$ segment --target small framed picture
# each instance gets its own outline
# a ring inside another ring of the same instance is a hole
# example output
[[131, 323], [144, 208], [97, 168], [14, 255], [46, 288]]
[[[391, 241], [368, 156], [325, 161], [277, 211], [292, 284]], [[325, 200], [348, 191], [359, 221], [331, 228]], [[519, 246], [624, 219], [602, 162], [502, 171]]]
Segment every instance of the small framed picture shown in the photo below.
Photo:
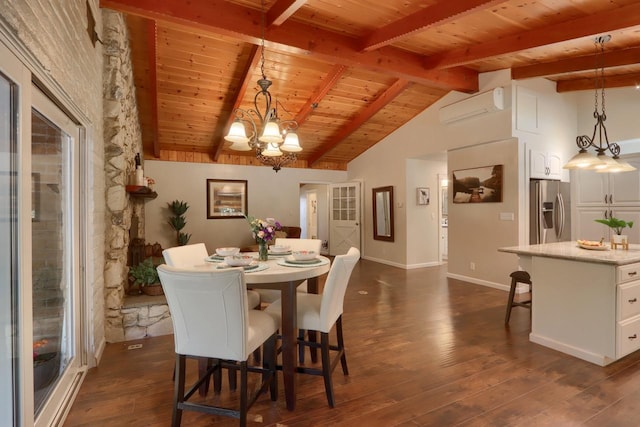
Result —
[[207, 219], [217, 219], [244, 218], [247, 212], [247, 180], [229, 180], [207, 179]]
[[425, 187], [418, 187], [417, 190], [417, 205], [429, 205], [430, 199], [430, 192], [429, 188]]

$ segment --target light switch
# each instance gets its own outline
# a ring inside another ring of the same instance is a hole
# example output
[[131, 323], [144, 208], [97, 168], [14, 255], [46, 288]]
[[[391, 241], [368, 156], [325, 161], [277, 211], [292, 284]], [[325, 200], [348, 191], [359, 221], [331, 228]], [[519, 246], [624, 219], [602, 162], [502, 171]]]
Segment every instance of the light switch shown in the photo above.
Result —
[[514, 219], [514, 213], [506, 212], [501, 212], [500, 215], [500, 220], [507, 221], [513, 221]]

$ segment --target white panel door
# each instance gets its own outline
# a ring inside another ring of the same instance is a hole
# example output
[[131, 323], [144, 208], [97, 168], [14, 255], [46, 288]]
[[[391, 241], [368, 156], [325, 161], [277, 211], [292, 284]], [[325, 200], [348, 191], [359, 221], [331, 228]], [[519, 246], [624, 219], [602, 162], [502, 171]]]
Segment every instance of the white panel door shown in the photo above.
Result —
[[361, 225], [360, 214], [360, 182], [350, 182], [348, 183], [334, 184], [330, 185], [330, 218], [329, 225], [330, 229], [329, 250], [330, 255], [339, 255], [347, 253], [350, 247], [355, 247], [360, 250]]

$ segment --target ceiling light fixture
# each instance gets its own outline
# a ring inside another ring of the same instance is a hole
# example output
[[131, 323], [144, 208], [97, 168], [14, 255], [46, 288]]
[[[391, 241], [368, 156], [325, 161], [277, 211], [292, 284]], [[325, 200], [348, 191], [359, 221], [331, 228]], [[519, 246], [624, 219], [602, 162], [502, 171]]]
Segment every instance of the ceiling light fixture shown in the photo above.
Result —
[[[254, 109], [244, 110], [239, 108], [234, 111], [235, 119], [224, 139], [232, 143], [230, 148], [239, 151], [246, 151], [255, 150], [257, 159], [262, 163], [271, 167], [277, 172], [285, 165], [298, 159], [296, 153], [302, 151], [296, 131], [298, 124], [295, 120], [280, 120], [277, 109], [278, 104], [286, 111], [278, 101], [272, 106], [272, 96], [268, 90], [272, 83], [266, 76], [264, 71], [265, 33], [265, 23], [264, 0], [261, 1], [261, 70], [262, 78], [257, 82], [261, 90], [257, 92], [254, 98]], [[251, 133], [247, 138], [245, 122], [249, 125]], [[264, 110], [258, 107], [260, 103]]]
[[[595, 57], [596, 61], [595, 72], [595, 107], [593, 116], [596, 120], [592, 136], [582, 135], [577, 137], [576, 141], [579, 151], [568, 163], [564, 165], [564, 169], [588, 169], [603, 173], [610, 172], [618, 172], [631, 171], [637, 169], [627, 162], [619, 158], [620, 150], [620, 146], [616, 143], [609, 143], [607, 132], [604, 122], [606, 121], [605, 100], [604, 57], [604, 44], [612, 38], [609, 34], [604, 36], [599, 36], [595, 38]], [[596, 155], [587, 151], [588, 147], [592, 147], [596, 150]], [[611, 153], [611, 158], [606, 154], [607, 150]], [[599, 97], [600, 98], [601, 112], [599, 109]]]

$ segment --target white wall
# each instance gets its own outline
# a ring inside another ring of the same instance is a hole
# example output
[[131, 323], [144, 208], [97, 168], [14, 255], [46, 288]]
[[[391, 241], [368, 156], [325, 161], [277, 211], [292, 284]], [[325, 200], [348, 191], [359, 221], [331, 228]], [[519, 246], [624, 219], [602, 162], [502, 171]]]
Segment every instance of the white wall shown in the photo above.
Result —
[[[451, 172], [484, 166], [503, 165], [503, 191], [502, 203], [453, 203], [453, 186], [450, 180], [449, 191], [448, 231], [449, 241], [448, 272], [450, 277], [454, 277], [472, 282], [496, 287], [507, 282], [510, 273], [518, 268], [517, 258], [512, 255], [498, 252], [498, 248], [518, 245], [518, 234], [519, 226], [518, 219], [521, 189], [518, 184], [518, 158], [519, 148], [516, 138], [448, 151], [448, 164], [451, 180]], [[513, 215], [514, 220], [501, 220], [501, 214]]]
[[[414, 268], [437, 265], [439, 264], [439, 234], [441, 226], [440, 222], [439, 187], [438, 174], [447, 175], [447, 160], [431, 160], [407, 159], [406, 166], [407, 200], [406, 205], [407, 253], [406, 268]], [[418, 187], [427, 187], [430, 191], [430, 205], [418, 205], [416, 191]]]
[[260, 218], [273, 217], [283, 225], [299, 226], [300, 182], [346, 182], [347, 174], [343, 171], [336, 171], [284, 168], [276, 174], [270, 167], [240, 166], [144, 160], [145, 175], [154, 179], [158, 198], [145, 202], [145, 234], [147, 243], [160, 243], [163, 248], [175, 246], [174, 232], [167, 223], [170, 214], [166, 204], [176, 200], [186, 201], [190, 206], [185, 215], [187, 224], [183, 231], [192, 234], [189, 243], [204, 242], [211, 253], [216, 247], [231, 246], [246, 246], [254, 244], [248, 224], [244, 219], [207, 219], [206, 200], [206, 179], [231, 179], [248, 181], [248, 214]]
[[[640, 138], [640, 122], [638, 116], [640, 101], [640, 90], [635, 89], [635, 87], [606, 89], [605, 96], [605, 105], [607, 117], [605, 124], [608, 136], [610, 142], [616, 142], [636, 139]], [[575, 94], [577, 102], [579, 106], [578, 117], [578, 131], [577, 135], [587, 135], [591, 137], [595, 123], [593, 116], [594, 106], [594, 91], [582, 91]], [[624, 147], [622, 143], [622, 154], [625, 154]]]
[[[416, 220], [413, 215], [409, 215], [406, 206], [415, 202], [415, 182], [409, 182], [408, 164], [405, 159], [423, 158], [427, 155], [462, 147], [493, 141], [505, 140], [511, 137], [511, 84], [509, 71], [503, 71], [482, 75], [480, 82], [482, 92], [501, 86], [505, 87], [505, 110], [447, 125], [440, 124], [438, 116], [439, 108], [469, 96], [461, 93], [451, 92], [380, 142], [349, 163], [348, 172], [350, 180], [361, 179], [364, 183], [365, 204], [363, 208], [364, 218], [364, 254], [367, 258], [386, 261], [394, 265], [405, 266], [438, 261], [437, 252], [438, 238], [433, 240], [433, 250], [436, 255], [431, 259], [431, 251], [422, 261], [413, 258], [424, 251], [423, 242], [416, 238], [408, 243], [407, 237], [412, 231], [407, 224], [410, 220], [412, 226]], [[395, 242], [373, 241], [371, 203], [370, 198], [371, 188], [393, 184], [396, 205], [394, 213], [395, 225]], [[432, 174], [435, 181], [440, 170], [433, 170]], [[412, 252], [412, 261], [408, 261], [407, 252]], [[432, 187], [437, 190], [437, 184]]]

